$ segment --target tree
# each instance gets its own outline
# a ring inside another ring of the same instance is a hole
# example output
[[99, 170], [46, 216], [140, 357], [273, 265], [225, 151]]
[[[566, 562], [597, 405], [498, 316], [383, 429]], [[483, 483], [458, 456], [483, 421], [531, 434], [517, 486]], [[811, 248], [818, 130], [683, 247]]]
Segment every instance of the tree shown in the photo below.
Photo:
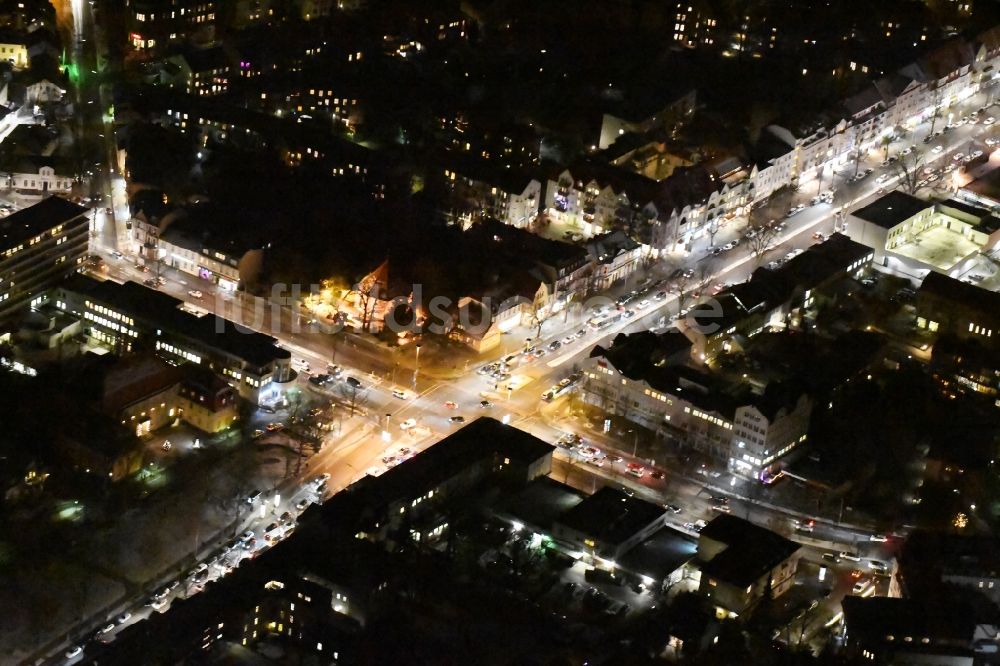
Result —
[[888, 160], [889, 150], [891, 144], [894, 138], [890, 135], [886, 135], [881, 138], [881, 144], [884, 151], [884, 155], [883, 160], [886, 161]]
[[778, 233], [776, 227], [757, 222], [748, 225], [748, 233], [746, 239], [747, 244], [755, 265], [759, 265], [763, 257], [772, 247], [772, 242], [776, 237]]
[[895, 173], [899, 179], [899, 185], [900, 189], [913, 196], [919, 188], [920, 176], [921, 169], [924, 165], [923, 154], [914, 150], [910, 155], [901, 155], [899, 159], [892, 165]]
[[934, 134], [937, 120], [941, 115], [940, 109], [941, 95], [941, 89], [936, 86], [932, 92], [932, 120], [928, 135], [931, 136]]
[[708, 231], [710, 241], [710, 245], [714, 246], [714, 239], [719, 230], [719, 226], [718, 219], [716, 218], [709, 222], [707, 231]]

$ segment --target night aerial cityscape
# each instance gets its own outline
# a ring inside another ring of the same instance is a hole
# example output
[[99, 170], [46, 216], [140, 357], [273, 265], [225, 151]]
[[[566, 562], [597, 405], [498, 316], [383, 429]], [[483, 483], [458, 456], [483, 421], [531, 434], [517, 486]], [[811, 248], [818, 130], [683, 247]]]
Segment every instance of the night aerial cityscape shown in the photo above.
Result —
[[810, 665], [1000, 666], [1000, 0], [0, 0], [0, 664], [401, 666]]

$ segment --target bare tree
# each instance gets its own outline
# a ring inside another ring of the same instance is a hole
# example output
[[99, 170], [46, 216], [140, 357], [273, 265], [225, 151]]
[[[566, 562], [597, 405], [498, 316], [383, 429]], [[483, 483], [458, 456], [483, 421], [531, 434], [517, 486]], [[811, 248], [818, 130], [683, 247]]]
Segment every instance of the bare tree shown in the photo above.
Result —
[[548, 318], [548, 314], [545, 310], [545, 305], [539, 302], [537, 298], [530, 303], [530, 325], [535, 328], [535, 340], [538, 341], [541, 339], [542, 325]]
[[707, 230], [709, 237], [710, 241], [710, 245], [714, 246], [714, 240], [720, 228], [717, 218], [709, 222]]
[[901, 156], [893, 165], [894, 172], [899, 179], [899, 188], [910, 195], [914, 195], [919, 188], [920, 177], [920, 173], [924, 165], [923, 154], [915, 151], [909, 155]]
[[696, 276], [697, 280], [696, 285], [696, 289], [699, 293], [699, 295], [703, 295], [708, 285], [714, 277], [715, 263], [712, 258], [704, 258], [698, 265]]
[[778, 232], [776, 227], [757, 222], [748, 225], [748, 232], [746, 240], [750, 253], [754, 260], [754, 265], [759, 265], [763, 257], [772, 247], [772, 243], [777, 236]]
[[931, 126], [929, 130], [928, 136], [932, 136], [934, 133], [937, 119], [941, 117], [940, 106], [942, 92], [939, 87], [935, 87], [932, 93], [932, 119]]
[[692, 283], [690, 279], [694, 276], [690, 276], [686, 273], [683, 273], [675, 280], [671, 288], [673, 292], [677, 294], [677, 299], [678, 315], [684, 308], [687, 300], [691, 292], [690, 288]]

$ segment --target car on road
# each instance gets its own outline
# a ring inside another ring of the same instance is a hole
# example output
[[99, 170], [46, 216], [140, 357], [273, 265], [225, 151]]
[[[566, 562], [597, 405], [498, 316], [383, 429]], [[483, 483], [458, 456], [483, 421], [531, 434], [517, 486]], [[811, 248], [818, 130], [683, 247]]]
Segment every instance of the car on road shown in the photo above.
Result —
[[116, 624], [111, 623], [98, 630], [95, 635], [98, 641], [105, 643], [112, 642], [110, 641], [114, 639], [109, 635], [115, 630]]
[[665, 504], [664, 507], [665, 510], [676, 515], [682, 512], [682, 508], [675, 505], [669, 504]]
[[804, 520], [795, 519], [791, 522], [793, 522], [793, 526], [797, 531], [810, 533], [814, 531], [815, 527], [815, 520], [810, 519]]
[[826, 240], [826, 237], [824, 233], [820, 232], [815, 232], [812, 236], [813, 239], [822, 242]]
[[269, 432], [275, 432], [280, 430], [284, 428], [284, 424], [277, 422], [271, 422], [266, 425], [266, 430]]
[[414, 418], [410, 418], [401, 422], [399, 426], [401, 430], [405, 431], [409, 430], [417, 425], [417, 420]]
[[203, 297], [203, 293], [199, 290], [189, 290], [188, 293], [192, 298], [198, 299], [202, 299]]
[[157, 599], [153, 598], [147, 605], [155, 611], [159, 611], [166, 607], [167, 603], [166, 598], [161, 598]]
[[955, 154], [954, 154], [952, 158], [955, 162], [957, 162], [961, 161], [965, 158], [965, 154], [960, 152], [959, 152]]
[[548, 344], [548, 349], [551, 351], [555, 351], [561, 348], [562, 344], [560, 341], [556, 340], [553, 341]]
[[410, 399], [410, 393], [404, 389], [397, 388], [392, 390], [392, 396], [397, 399], [406, 400]]
[[983, 121], [985, 126], [986, 125], [988, 126], [994, 124], [996, 121], [994, 117], [990, 116]]
[[585, 337], [587, 333], [586, 329], [580, 329], [575, 333], [575, 337], [578, 339]]
[[302, 499], [295, 505], [295, 509], [300, 512], [304, 511], [306, 509], [310, 506], [312, 502], [308, 499]]
[[458, 405], [453, 401], [447, 401], [444, 403], [444, 407], [448, 409], [457, 409]]
[[488, 409], [493, 407], [493, 403], [489, 401], [484, 399], [485, 400], [481, 400], [479, 404], [480, 408], [484, 409]]
[[358, 389], [362, 388], [361, 382], [355, 378], [350, 376], [345, 379], [346, 383], [354, 389]]
[[68, 660], [74, 659], [79, 656], [83, 653], [83, 649], [81, 646], [77, 645], [71, 647], [64, 653], [64, 657]]
[[330, 382], [333, 378], [327, 374], [320, 374], [318, 375], [313, 375], [309, 377], [308, 382], [316, 386], [323, 386]]
[[465, 422], [465, 418], [463, 416], [457, 415], [459, 416], [453, 416], [449, 418], [449, 422], [455, 424], [460, 424]]
[[731, 513], [732, 509], [728, 504], [720, 504], [718, 505], [714, 505], [711, 507], [713, 511], [716, 511], [724, 513]]
[[879, 574], [884, 574], [888, 572], [888, 567], [885, 563], [878, 560], [869, 560], [869, 567], [874, 571]]
[[328, 473], [323, 473], [315, 478], [310, 482], [313, 487], [318, 487], [326, 483], [330, 479], [331, 475]]
[[119, 625], [123, 624], [129, 620], [133, 615], [127, 611], [120, 614], [116, 619], [116, 623]]
[[831, 552], [824, 552], [822, 556], [822, 560], [833, 562], [838, 562], [839, 560], [838, 556]]
[[931, 151], [932, 153], [936, 155], [942, 153], [944, 149], [943, 146], [939, 145], [934, 147]]
[[848, 551], [841, 551], [838, 556], [840, 560], [845, 560], [855, 562], [861, 562], [861, 557], [856, 553]]
[[884, 535], [880, 534], [873, 534], [869, 536], [869, 541], [874, 542], [878, 542], [883, 543], [888, 541], [888, 537]]
[[852, 593], [856, 595], [861, 595], [865, 593], [871, 585], [871, 581], [863, 579], [855, 583], [852, 589]]
[[627, 473], [638, 478], [642, 478], [645, 474], [645, 467], [637, 463], [629, 463], [626, 468]]
[[243, 533], [242, 533], [238, 539], [239, 544], [245, 547], [249, 543], [255, 540], [255, 534], [253, 530], [247, 530]]

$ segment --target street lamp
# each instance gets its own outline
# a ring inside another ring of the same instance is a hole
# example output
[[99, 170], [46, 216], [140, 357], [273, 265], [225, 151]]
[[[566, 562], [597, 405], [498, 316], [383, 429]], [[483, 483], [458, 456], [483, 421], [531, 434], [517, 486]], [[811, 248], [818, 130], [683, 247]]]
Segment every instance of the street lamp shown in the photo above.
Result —
[[415, 346], [415, 367], [413, 377], [413, 387], [416, 388], [417, 383], [417, 379], [419, 371], [419, 353], [421, 348], [421, 344], [417, 343]]

